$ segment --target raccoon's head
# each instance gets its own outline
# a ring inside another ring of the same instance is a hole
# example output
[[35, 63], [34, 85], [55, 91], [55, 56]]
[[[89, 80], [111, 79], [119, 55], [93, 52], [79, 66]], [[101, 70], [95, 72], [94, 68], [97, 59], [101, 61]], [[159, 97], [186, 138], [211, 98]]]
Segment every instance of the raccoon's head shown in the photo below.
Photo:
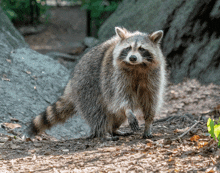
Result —
[[150, 67], [157, 66], [163, 61], [163, 57], [159, 44], [163, 36], [163, 31], [160, 30], [149, 34], [144, 33], [136, 31], [137, 32], [132, 33], [123, 28], [115, 27], [115, 31], [117, 36], [119, 39], [119, 41], [115, 47], [113, 53], [113, 65], [115, 66], [132, 67], [136, 68], [138, 64], [139, 65], [143, 67]]

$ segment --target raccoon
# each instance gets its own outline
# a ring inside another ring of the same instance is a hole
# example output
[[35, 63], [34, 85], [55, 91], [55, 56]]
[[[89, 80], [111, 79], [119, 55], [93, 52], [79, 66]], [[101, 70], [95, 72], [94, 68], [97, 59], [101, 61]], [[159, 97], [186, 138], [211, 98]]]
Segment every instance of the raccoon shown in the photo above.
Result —
[[165, 60], [160, 47], [160, 42], [163, 36], [163, 31], [160, 30], [149, 34], [137, 31], [135, 32], [129, 32], [126, 28], [115, 27], [116, 35], [105, 42], [93, 48], [83, 56], [74, 70], [73, 78], [68, 82], [63, 95], [59, 98], [57, 102], [47, 107], [46, 110], [33, 119], [26, 134], [30, 137], [38, 134], [58, 123], [62, 123], [77, 112], [85, 119], [91, 128], [91, 137], [104, 137], [109, 135], [111, 139], [115, 139], [114, 136], [123, 135], [129, 135], [119, 130], [119, 128], [127, 119], [133, 132], [139, 130], [138, 122], [135, 113], [138, 110], [145, 121], [145, 128], [143, 136], [145, 138], [152, 137], [151, 128], [154, 117], [158, 114], [162, 105], [165, 85], [166, 83]]

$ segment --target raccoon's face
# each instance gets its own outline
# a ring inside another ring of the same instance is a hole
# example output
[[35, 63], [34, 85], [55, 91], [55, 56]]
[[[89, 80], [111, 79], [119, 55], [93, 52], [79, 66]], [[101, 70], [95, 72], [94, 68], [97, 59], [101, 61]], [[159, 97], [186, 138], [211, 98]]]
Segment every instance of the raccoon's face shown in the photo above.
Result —
[[113, 63], [115, 66], [118, 65], [133, 66], [140, 65], [148, 67], [154, 64], [158, 64], [161, 60], [162, 54], [158, 44], [161, 39], [163, 35], [163, 31], [158, 31], [153, 33], [149, 35], [144, 33], [137, 32], [133, 33], [129, 33], [127, 30], [116, 27], [116, 33], [120, 38], [120, 42], [116, 45], [114, 50], [113, 53], [113, 59], [114, 57]]

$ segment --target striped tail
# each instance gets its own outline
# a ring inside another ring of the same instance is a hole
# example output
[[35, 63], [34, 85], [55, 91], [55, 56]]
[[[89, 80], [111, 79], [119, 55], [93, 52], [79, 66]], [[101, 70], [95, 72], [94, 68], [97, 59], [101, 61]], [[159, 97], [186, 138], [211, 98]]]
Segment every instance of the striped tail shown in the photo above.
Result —
[[46, 110], [34, 118], [31, 122], [31, 123], [26, 132], [27, 137], [32, 137], [46, 130], [59, 123], [64, 123], [65, 121], [76, 113], [75, 106], [72, 100], [71, 95], [71, 80], [67, 85], [65, 90], [64, 95], [59, 98], [58, 101], [47, 107]]

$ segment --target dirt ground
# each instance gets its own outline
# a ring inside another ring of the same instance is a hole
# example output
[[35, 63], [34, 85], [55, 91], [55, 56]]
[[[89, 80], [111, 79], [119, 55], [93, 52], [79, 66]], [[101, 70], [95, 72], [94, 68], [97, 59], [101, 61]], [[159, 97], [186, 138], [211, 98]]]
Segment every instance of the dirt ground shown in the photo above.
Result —
[[[164, 106], [160, 116], [156, 117], [153, 127], [153, 131], [154, 137], [150, 139], [143, 139], [142, 135], [144, 127], [142, 123], [141, 130], [128, 137], [120, 137], [118, 141], [104, 141], [98, 138], [92, 139], [80, 139], [58, 140], [51, 136], [44, 134], [33, 139], [25, 142], [21, 140], [21, 136], [9, 136], [0, 134], [0, 173], [17, 172], [53, 172], [58, 173], [81, 172], [85, 173], [90, 172], [160, 172], [207, 172], [211, 173], [216, 172], [220, 172], [220, 149], [217, 148], [217, 142], [212, 139], [207, 132], [206, 122], [209, 117], [218, 118], [220, 109], [220, 87], [213, 84], [206, 86], [202, 85], [195, 80], [187, 80], [179, 84], [168, 84]], [[33, 36], [25, 36], [26, 41], [29, 43], [31, 48], [43, 53], [48, 52], [47, 46], [55, 47], [60, 45], [63, 38], [57, 35], [57, 23], [55, 20], [54, 24], [47, 28], [43, 33]], [[81, 42], [85, 36], [85, 28], [81, 36], [76, 31], [77, 41]], [[65, 32], [65, 42], [68, 37], [68, 32], [72, 32], [72, 30], [62, 30], [62, 27], [58, 27], [60, 33]], [[82, 32], [76, 28], [81, 28], [81, 23], [76, 22], [74, 30]], [[124, 126], [120, 130], [130, 131], [130, 127]]]
[[[144, 126], [141, 124], [141, 130], [130, 136], [126, 137], [122, 137], [117, 141], [104, 141], [98, 138], [92, 139], [79, 139], [59, 141], [45, 134], [41, 135], [30, 141], [22, 141], [20, 137], [6, 136], [2, 135], [0, 138], [0, 172], [93, 172], [210, 172], [220, 172], [220, 149], [217, 148], [217, 143], [211, 138], [207, 132], [206, 122], [208, 117], [212, 117], [219, 118], [219, 113], [220, 87], [212, 84], [205, 86], [201, 85], [195, 80], [187, 80], [177, 85], [169, 84], [167, 91], [165, 104], [160, 118], [155, 120], [153, 127], [153, 131], [154, 137], [150, 139], [143, 139], [142, 136]], [[130, 127], [124, 126], [120, 130], [130, 131]]]

